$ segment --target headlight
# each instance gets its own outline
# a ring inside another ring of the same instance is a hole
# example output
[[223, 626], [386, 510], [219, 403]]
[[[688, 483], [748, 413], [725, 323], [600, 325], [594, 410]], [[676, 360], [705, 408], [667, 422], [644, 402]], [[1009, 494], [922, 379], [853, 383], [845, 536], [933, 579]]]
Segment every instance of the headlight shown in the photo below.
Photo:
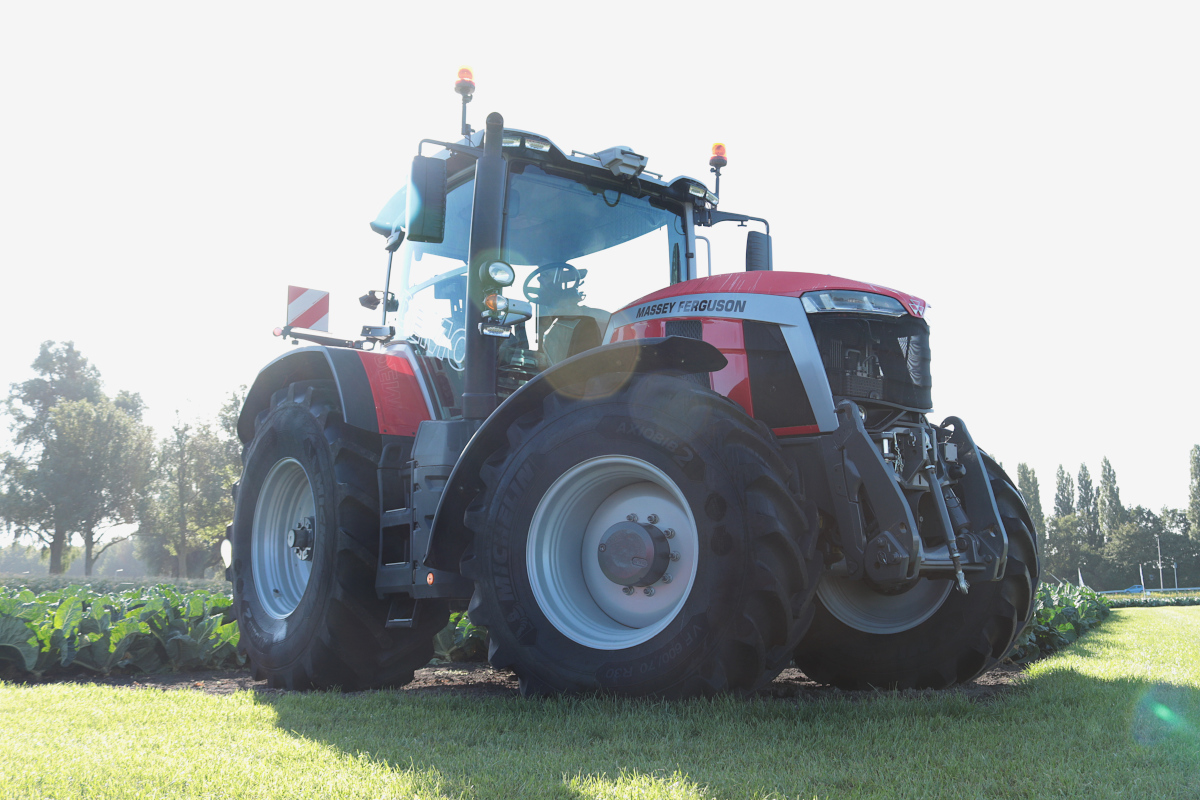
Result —
[[902, 304], [894, 298], [874, 293], [850, 290], [821, 290], [802, 294], [801, 301], [806, 312], [811, 313], [834, 312], [863, 312], [881, 314], [892, 316], [904, 316], [906, 312]]

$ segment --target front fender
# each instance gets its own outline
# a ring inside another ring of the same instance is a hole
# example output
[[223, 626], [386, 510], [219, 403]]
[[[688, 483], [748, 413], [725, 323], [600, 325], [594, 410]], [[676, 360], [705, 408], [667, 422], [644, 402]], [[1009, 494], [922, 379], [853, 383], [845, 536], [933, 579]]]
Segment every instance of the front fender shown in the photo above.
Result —
[[715, 346], [696, 339], [674, 336], [631, 340], [600, 346], [565, 360], [539, 374], [507, 398], [483, 423], [470, 439], [456, 463], [442, 494], [432, 528], [429, 550], [424, 559], [426, 566], [457, 571], [459, 559], [471, 536], [463, 524], [463, 513], [479, 489], [478, 472], [487, 457], [505, 443], [508, 428], [521, 416], [554, 392], [570, 393], [571, 387], [593, 378], [604, 377], [612, 382], [612, 390], [617, 391], [632, 375], [655, 372], [683, 375], [722, 369], [728, 361]]

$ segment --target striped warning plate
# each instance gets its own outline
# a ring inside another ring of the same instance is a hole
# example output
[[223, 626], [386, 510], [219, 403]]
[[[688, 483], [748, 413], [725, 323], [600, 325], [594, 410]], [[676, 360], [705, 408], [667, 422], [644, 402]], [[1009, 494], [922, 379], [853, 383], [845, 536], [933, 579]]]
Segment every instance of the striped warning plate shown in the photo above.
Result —
[[329, 332], [329, 292], [294, 286], [288, 286], [287, 326]]

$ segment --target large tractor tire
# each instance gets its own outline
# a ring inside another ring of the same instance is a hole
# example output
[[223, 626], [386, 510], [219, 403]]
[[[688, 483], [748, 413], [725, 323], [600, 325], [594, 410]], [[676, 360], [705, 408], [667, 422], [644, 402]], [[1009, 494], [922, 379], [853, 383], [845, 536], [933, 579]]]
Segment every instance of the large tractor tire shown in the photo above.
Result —
[[271, 406], [257, 418], [254, 438], [244, 452], [244, 471], [236, 492], [236, 508], [232, 534], [234, 598], [240, 629], [240, 642], [256, 678], [267, 680], [270, 686], [290, 689], [337, 688], [347, 691], [404, 685], [433, 655], [433, 638], [446, 623], [449, 611], [443, 601], [421, 601], [414, 628], [386, 629], [389, 601], [378, 599], [374, 587], [379, 536], [379, 508], [377, 483], [378, 437], [343, 423], [335, 389], [330, 382], [295, 383], [273, 395]]
[[600, 378], [552, 393], [510, 427], [506, 446], [491, 455], [479, 473], [484, 487], [465, 515], [475, 540], [462, 559], [461, 572], [477, 582], [469, 617], [489, 629], [491, 664], [516, 671], [524, 696], [592, 691], [673, 697], [752, 691], [772, 679], [787, 664], [809, 621], [821, 562], [815, 556], [815, 534], [787, 487], [788, 469], [771, 434], [729, 401], [677, 376], [635, 375], [625, 383]]
[[1039, 574], [1034, 529], [1019, 493], [1005, 474], [988, 459], [988, 473], [1009, 544], [1005, 575], [999, 582], [972, 582], [966, 596], [958, 591], [951, 580], [921, 579], [905, 593], [889, 595], [878, 592], [865, 582], [824, 576], [818, 591], [814, 621], [795, 654], [797, 666], [812, 679], [847, 689], [886, 688], [944, 688], [974, 679], [1004, 658], [1032, 615]]

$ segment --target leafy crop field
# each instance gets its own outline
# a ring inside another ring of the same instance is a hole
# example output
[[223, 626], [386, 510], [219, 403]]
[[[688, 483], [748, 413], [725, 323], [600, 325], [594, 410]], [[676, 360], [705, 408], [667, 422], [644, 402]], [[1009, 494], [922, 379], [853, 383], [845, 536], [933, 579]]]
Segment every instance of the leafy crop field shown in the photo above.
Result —
[[1045, 798], [1200, 798], [1200, 607], [1116, 610], [1104, 624], [1049, 658], [1034, 663], [1022, 685], [987, 701], [973, 701], [960, 693], [845, 693], [817, 701], [729, 698], [671, 703], [585, 698], [533, 701], [394, 691], [344, 696], [327, 693], [217, 696], [187, 691], [162, 692], [75, 684], [0, 687], [0, 796], [16, 798], [488, 798]]
[[63, 589], [36, 594], [28, 589], [0, 589], [0, 676], [53, 675], [84, 670], [105, 674], [115, 670], [148, 672], [233, 666], [237, 664], [238, 625], [229, 612], [233, 601], [226, 595], [198, 589], [184, 594], [169, 584], [108, 593], [99, 592], [87, 585], [69, 585]]

